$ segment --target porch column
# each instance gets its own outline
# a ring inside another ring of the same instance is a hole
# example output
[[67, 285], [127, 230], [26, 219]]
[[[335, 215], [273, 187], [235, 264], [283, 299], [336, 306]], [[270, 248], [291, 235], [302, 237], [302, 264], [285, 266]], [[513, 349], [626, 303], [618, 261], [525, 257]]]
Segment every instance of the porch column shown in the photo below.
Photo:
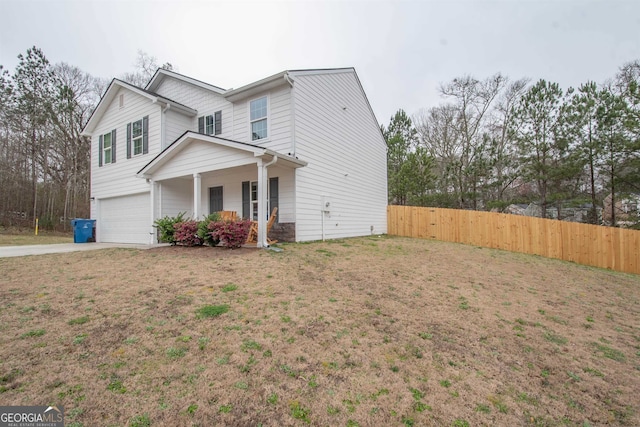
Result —
[[267, 188], [267, 170], [264, 166], [262, 159], [257, 159], [258, 173], [258, 226], [257, 247], [261, 248], [266, 241], [266, 210]]
[[150, 224], [151, 224], [149, 233], [150, 235], [149, 244], [153, 244], [157, 243], [156, 234], [156, 230], [153, 226], [157, 217], [157, 208], [156, 208], [158, 196], [158, 184], [154, 180], [150, 180]]
[[198, 173], [194, 173], [193, 176], [194, 185], [193, 204], [193, 219], [198, 220], [200, 214], [201, 208], [201, 175]]

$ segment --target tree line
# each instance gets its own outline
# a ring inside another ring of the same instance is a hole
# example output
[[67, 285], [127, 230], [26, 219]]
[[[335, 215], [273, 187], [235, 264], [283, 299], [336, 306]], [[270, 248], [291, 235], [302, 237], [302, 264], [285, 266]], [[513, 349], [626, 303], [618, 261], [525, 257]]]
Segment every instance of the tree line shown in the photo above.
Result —
[[[42, 50], [34, 46], [18, 56], [19, 61], [12, 73], [0, 66], [0, 226], [32, 226], [37, 217], [43, 228], [69, 228], [69, 218], [89, 218], [90, 176], [90, 139], [80, 134], [111, 80], [93, 76], [77, 67], [63, 62], [51, 65]], [[138, 86], [144, 86], [158, 67], [156, 58], [138, 50], [138, 56], [134, 65], [134, 71], [123, 74], [120, 78]], [[161, 67], [172, 68], [171, 64], [166, 63]]]
[[584, 222], [618, 225], [620, 200], [640, 193], [640, 60], [621, 65], [616, 76], [601, 84], [590, 82], [564, 90], [556, 83], [540, 80], [533, 84], [527, 79], [512, 80], [500, 74], [483, 79], [464, 76], [440, 85], [439, 91], [443, 101], [435, 107], [420, 110], [411, 117], [402, 108], [392, 117], [388, 126], [380, 126], [388, 146], [388, 184], [389, 204], [395, 204], [500, 211], [512, 204], [536, 204], [539, 208], [539, 216], [562, 219], [563, 208], [580, 207], [587, 210]]

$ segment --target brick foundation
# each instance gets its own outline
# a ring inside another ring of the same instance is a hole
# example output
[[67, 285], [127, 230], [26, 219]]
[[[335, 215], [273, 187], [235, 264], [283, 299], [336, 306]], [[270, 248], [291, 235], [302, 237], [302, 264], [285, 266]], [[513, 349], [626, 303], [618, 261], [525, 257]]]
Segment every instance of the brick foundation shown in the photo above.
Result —
[[295, 242], [295, 223], [274, 223], [269, 233], [269, 238], [272, 239], [277, 240], [280, 242]]

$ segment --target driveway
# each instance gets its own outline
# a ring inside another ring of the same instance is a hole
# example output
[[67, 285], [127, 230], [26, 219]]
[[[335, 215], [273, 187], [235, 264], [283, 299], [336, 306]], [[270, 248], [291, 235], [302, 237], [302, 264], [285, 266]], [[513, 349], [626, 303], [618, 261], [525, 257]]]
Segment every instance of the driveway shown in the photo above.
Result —
[[72, 252], [116, 248], [149, 249], [155, 247], [164, 246], [167, 244], [155, 245], [131, 244], [105, 243], [84, 243], [80, 244], [70, 243], [62, 244], [38, 245], [16, 246], [0, 246], [0, 258], [48, 254]]

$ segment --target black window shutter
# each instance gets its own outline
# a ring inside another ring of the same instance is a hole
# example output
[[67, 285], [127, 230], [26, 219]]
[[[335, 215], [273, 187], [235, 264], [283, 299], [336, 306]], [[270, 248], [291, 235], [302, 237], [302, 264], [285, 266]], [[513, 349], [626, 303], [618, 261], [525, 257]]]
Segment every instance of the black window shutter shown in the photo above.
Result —
[[143, 122], [143, 133], [142, 138], [143, 138], [142, 142], [143, 146], [143, 154], [147, 154], [149, 150], [148, 137], [148, 124], [149, 118], [150, 117], [146, 116], [142, 118]]
[[112, 152], [112, 157], [111, 162], [114, 163], [116, 162], [116, 129], [112, 130], [112, 134], [111, 141], [112, 149], [111, 154]]
[[251, 218], [250, 199], [250, 182], [245, 180], [242, 184], [242, 218], [247, 219]]
[[[279, 206], [278, 177], [274, 177], [269, 179], [269, 197], [270, 211], [267, 213], [270, 215], [274, 208], [278, 208]], [[277, 212], [276, 217], [276, 222], [278, 222], [279, 215]]]
[[103, 137], [101, 134], [99, 137], [99, 148], [98, 153], [99, 167], [101, 167], [103, 163]]
[[131, 143], [131, 127], [132, 127], [131, 123], [128, 123], [126, 133], [127, 131], [126, 140], [126, 155], [127, 159], [131, 159], [131, 150], [132, 152]]
[[204, 116], [202, 116], [198, 118], [198, 133], [204, 134]]
[[221, 114], [222, 113], [221, 111], [217, 111], [214, 116], [215, 118], [214, 123], [215, 121], [215, 129], [214, 134], [217, 135], [221, 133], [222, 128], [221, 119], [222, 121]]

